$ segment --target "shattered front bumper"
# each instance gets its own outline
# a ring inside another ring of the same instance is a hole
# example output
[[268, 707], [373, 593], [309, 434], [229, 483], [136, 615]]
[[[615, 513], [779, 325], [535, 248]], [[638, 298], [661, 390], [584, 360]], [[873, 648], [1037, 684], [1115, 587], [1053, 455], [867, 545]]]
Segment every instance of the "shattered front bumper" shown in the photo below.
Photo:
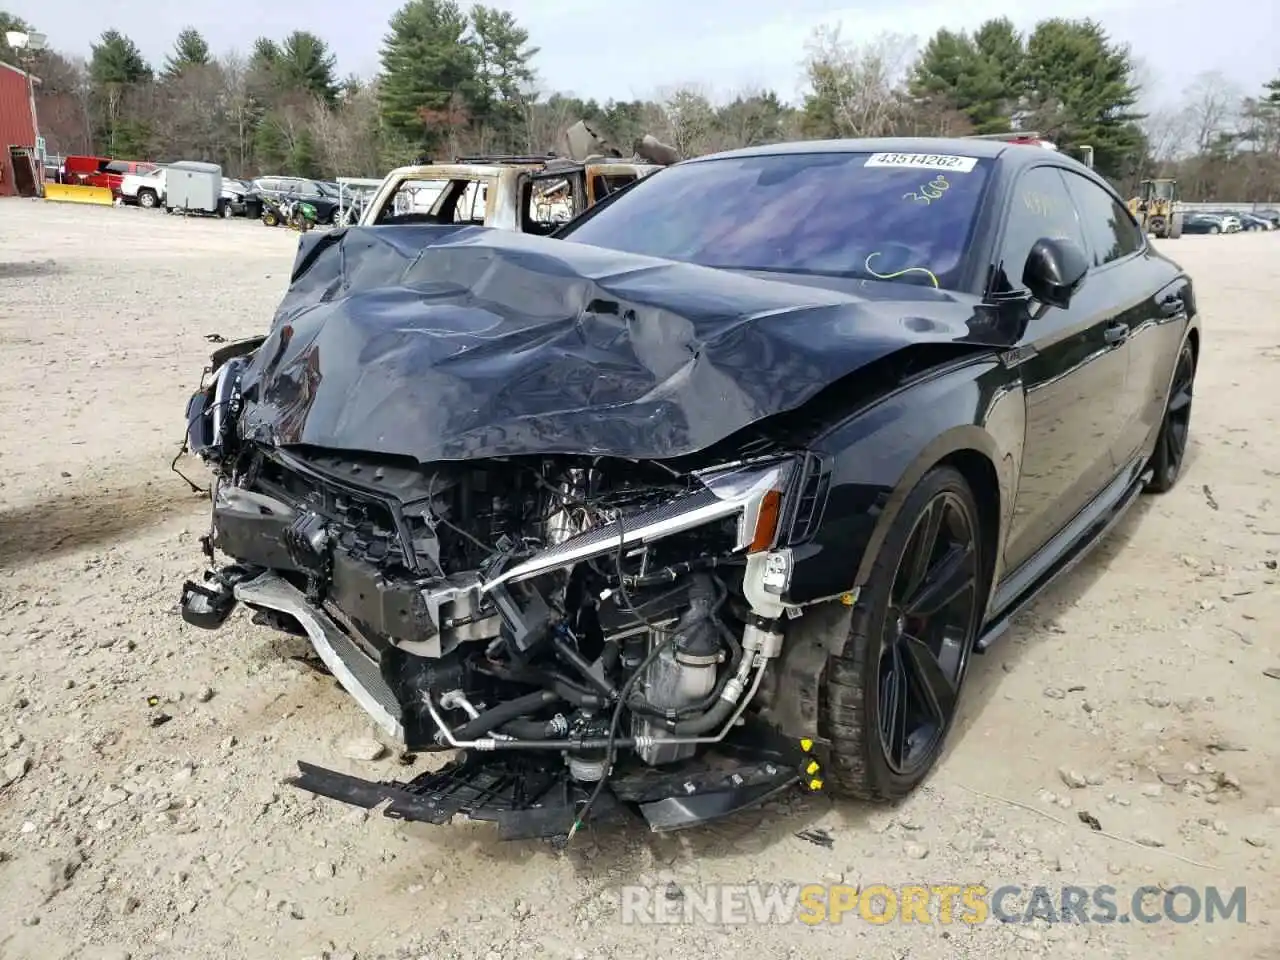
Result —
[[[289, 782], [303, 790], [367, 810], [385, 804], [385, 817], [444, 825], [460, 814], [472, 820], [495, 822], [501, 840], [565, 837], [594, 787], [569, 778], [560, 756], [466, 751], [440, 770], [424, 773], [406, 782], [379, 782], [366, 780], [299, 761], [299, 774]], [[613, 776], [591, 808], [591, 822], [599, 824], [630, 818], [637, 812], [654, 832], [684, 829], [755, 806], [801, 783], [800, 769], [813, 766], [814, 759], [760, 727], [741, 740], [739, 748], [699, 763], [682, 764], [677, 770], [643, 768]], [[317, 654], [342, 686], [398, 745], [407, 743], [399, 702], [377, 666], [324, 611], [308, 601], [303, 593], [275, 573], [267, 572], [235, 583], [231, 590], [236, 601], [290, 615], [305, 630]]]
[[330, 672], [387, 735], [400, 744], [405, 744], [405, 731], [401, 721], [401, 710], [396, 696], [381, 674], [377, 663], [355, 644], [326, 613], [307, 600], [302, 592], [274, 573], [266, 572], [253, 579], [236, 584], [233, 591], [236, 599], [252, 607], [264, 607], [293, 617], [306, 632], [316, 652]]
[[[439, 771], [427, 772], [407, 782], [372, 782], [299, 761], [299, 775], [288, 781], [298, 788], [368, 810], [386, 802], [385, 817], [444, 825], [460, 813], [473, 820], [495, 822], [501, 839], [510, 840], [563, 837], [567, 835], [594, 785], [580, 784], [566, 777], [563, 768], [522, 757], [466, 753]], [[636, 810], [654, 833], [690, 827], [759, 805], [800, 782], [798, 766], [774, 760], [732, 762], [722, 757], [718, 763], [694, 770], [682, 767], [678, 772], [648, 769], [612, 777], [591, 808], [591, 822], [597, 824], [616, 822], [630, 818]]]

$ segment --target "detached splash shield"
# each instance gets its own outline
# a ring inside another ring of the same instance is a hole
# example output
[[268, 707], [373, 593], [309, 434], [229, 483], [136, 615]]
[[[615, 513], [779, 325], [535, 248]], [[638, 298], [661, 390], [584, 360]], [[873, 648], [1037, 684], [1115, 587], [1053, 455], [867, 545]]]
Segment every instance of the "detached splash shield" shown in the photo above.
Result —
[[927, 342], [979, 344], [994, 331], [979, 319], [957, 324], [956, 298], [944, 291], [896, 283], [844, 281], [842, 290], [644, 257], [573, 242], [474, 227], [397, 226], [356, 228], [302, 237], [291, 284], [265, 341], [243, 373], [244, 434], [266, 443], [411, 457], [419, 463], [517, 455], [576, 454], [662, 459], [695, 453], [762, 419], [797, 408], [840, 379], [904, 347]]
[[[566, 837], [593, 788], [567, 778], [563, 768], [526, 757], [466, 754], [439, 771], [424, 773], [408, 782], [373, 782], [299, 761], [299, 774], [288, 782], [300, 789], [371, 811], [385, 802], [385, 817], [445, 826], [459, 813], [473, 820], [495, 822], [502, 840]], [[799, 767], [777, 760], [723, 761], [692, 772], [684, 767], [677, 773], [650, 769], [612, 779], [591, 808], [590, 823], [604, 824], [625, 820], [637, 810], [655, 833], [686, 828], [754, 807], [800, 783]]]

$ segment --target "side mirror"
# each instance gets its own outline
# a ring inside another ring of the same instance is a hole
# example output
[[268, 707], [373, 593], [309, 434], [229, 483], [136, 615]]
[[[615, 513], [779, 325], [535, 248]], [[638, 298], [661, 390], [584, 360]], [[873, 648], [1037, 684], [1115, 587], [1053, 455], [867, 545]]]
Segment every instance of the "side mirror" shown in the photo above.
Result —
[[1072, 240], [1043, 238], [1037, 241], [1031, 249], [1024, 268], [1022, 282], [1036, 300], [1049, 306], [1066, 309], [1087, 275], [1089, 265], [1085, 252]]

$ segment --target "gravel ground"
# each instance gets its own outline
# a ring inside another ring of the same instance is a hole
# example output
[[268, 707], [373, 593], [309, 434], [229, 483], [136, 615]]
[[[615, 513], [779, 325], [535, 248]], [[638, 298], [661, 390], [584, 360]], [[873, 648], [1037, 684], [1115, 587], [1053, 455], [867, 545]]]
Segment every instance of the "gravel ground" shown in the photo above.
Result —
[[[187, 628], [174, 608], [182, 580], [197, 571], [205, 507], [168, 468], [180, 440], [184, 403], [208, 354], [207, 333], [236, 338], [262, 331], [286, 286], [295, 236], [254, 223], [172, 219], [155, 212], [0, 200], [0, 784], [0, 958], [565, 958], [872, 956], [890, 958], [996, 957], [998, 951], [1090, 957], [1278, 957], [1275, 847], [1280, 844], [1279, 679], [1280, 625], [1280, 438], [1275, 389], [1280, 370], [1280, 234], [1185, 238], [1168, 245], [1195, 274], [1206, 332], [1187, 473], [1172, 495], [1145, 500], [1095, 554], [1045, 598], [974, 668], [949, 754], [927, 786], [897, 810], [799, 798], [695, 832], [665, 837], [636, 831], [583, 836], [564, 854], [538, 843], [499, 844], [484, 825], [410, 826], [305, 795], [283, 783], [299, 757], [380, 779], [410, 774], [392, 754], [372, 763], [346, 757], [373, 729], [333, 681], [288, 658], [298, 650], [239, 614], [217, 635]], [[1122, 907], [1140, 884], [1248, 887], [1247, 923], [872, 925], [852, 915], [839, 925], [622, 925], [618, 905], [621, 884], [656, 884], [694, 896], [703, 884], [752, 882], [1115, 886]], [[826, 829], [829, 848], [795, 835]], [[1104, 836], [1078, 821], [1085, 810], [1099, 820]]]

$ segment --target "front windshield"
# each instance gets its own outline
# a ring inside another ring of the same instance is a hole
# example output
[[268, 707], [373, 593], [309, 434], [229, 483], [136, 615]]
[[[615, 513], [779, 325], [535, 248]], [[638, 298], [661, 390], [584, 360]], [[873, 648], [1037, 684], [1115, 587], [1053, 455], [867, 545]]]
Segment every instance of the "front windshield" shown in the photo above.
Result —
[[989, 171], [989, 161], [966, 157], [913, 154], [832, 153], [828, 152], [717, 159], [676, 165], [647, 178], [561, 235], [565, 239], [627, 252], [721, 268], [891, 279], [944, 287], [954, 281], [969, 242]]

